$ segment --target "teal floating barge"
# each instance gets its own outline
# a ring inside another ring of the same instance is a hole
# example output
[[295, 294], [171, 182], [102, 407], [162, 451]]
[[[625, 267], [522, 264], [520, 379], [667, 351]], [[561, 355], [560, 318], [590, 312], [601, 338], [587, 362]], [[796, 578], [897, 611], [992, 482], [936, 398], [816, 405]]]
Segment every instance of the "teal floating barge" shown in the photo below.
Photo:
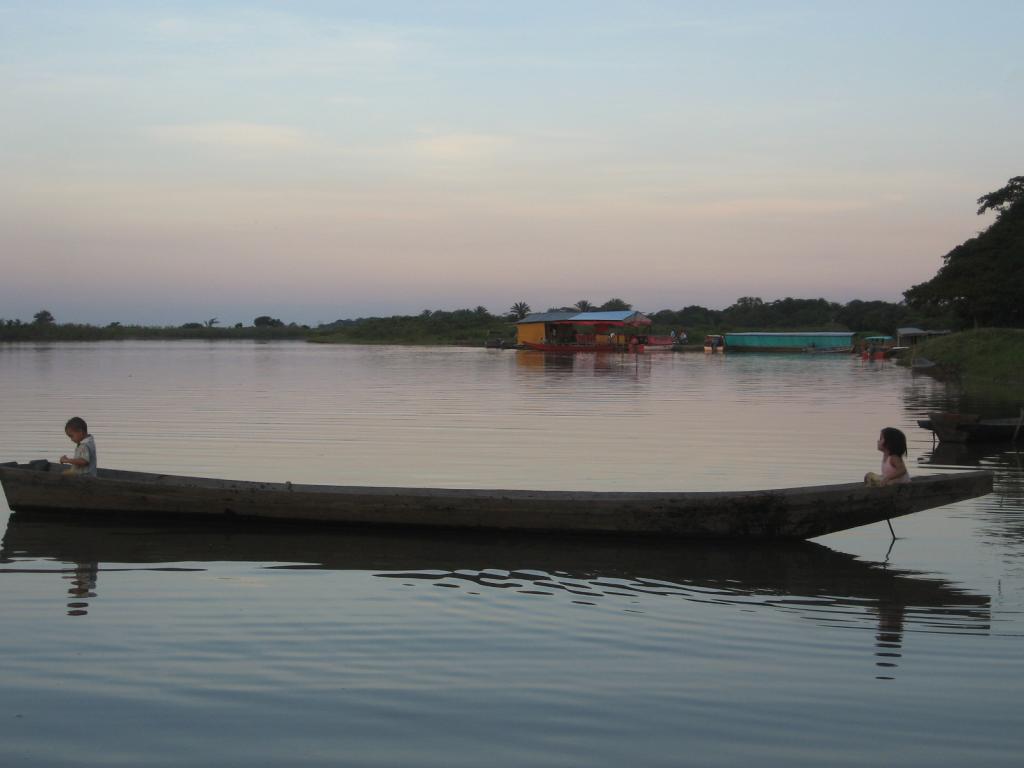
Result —
[[725, 334], [725, 347], [728, 352], [851, 352], [853, 348], [853, 332], [830, 332], [763, 332], [731, 333]]

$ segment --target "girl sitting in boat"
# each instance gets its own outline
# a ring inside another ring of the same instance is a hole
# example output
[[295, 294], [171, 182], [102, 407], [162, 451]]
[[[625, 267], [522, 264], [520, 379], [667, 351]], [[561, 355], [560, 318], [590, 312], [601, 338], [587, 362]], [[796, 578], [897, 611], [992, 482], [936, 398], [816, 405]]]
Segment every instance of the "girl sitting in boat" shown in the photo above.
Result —
[[877, 449], [883, 454], [880, 473], [868, 472], [864, 479], [866, 484], [870, 486], [883, 486], [910, 482], [910, 476], [903, 459], [907, 452], [906, 437], [901, 430], [887, 426], [881, 430], [877, 444]]

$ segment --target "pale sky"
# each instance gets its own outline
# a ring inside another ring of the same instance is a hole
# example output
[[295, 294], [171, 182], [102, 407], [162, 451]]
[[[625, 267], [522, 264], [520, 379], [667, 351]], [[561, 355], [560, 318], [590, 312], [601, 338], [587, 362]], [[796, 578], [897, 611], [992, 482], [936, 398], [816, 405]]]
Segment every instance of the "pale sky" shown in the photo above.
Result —
[[45, 307], [61, 322], [173, 324], [218, 317], [225, 325], [266, 314], [301, 323], [483, 305], [496, 314], [523, 300], [534, 309], [619, 296], [645, 312], [697, 304], [722, 309], [740, 296], [898, 300], [906, 288], [934, 276], [945, 253], [992, 222], [975, 214], [977, 198], [1024, 171], [1024, 2], [881, 2], [600, 2], [456, 2], [188, 2], [0, 0], [0, 318], [28, 319]]

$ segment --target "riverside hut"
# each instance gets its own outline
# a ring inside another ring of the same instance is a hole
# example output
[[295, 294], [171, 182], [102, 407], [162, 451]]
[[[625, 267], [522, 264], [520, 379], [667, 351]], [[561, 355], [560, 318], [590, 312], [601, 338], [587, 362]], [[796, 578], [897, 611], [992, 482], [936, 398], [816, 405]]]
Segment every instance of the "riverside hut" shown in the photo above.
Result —
[[592, 352], [612, 351], [637, 347], [641, 350], [646, 346], [671, 349], [671, 337], [650, 337], [647, 332], [652, 320], [640, 312], [626, 310], [576, 313], [570, 312], [550, 312], [530, 315], [517, 322], [517, 338], [519, 343], [528, 348], [542, 351], [573, 352], [577, 351]]

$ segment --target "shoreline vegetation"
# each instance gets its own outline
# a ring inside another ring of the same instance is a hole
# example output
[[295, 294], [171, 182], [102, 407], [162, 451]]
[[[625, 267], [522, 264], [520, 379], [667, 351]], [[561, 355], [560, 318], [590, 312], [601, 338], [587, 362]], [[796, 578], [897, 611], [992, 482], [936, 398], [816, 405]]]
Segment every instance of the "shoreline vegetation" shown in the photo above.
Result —
[[[216, 318], [174, 326], [147, 326], [112, 323], [105, 326], [58, 322], [49, 310], [39, 310], [31, 322], [0, 319], [0, 341], [200, 340], [241, 339], [274, 340], [292, 339], [328, 343], [482, 346], [492, 340], [516, 341], [516, 321], [533, 312], [525, 302], [516, 302], [506, 314], [492, 314], [488, 309], [424, 310], [417, 315], [344, 319], [313, 327], [285, 322], [266, 315], [258, 317], [249, 325], [221, 326]], [[678, 310], [643, 312], [653, 321], [649, 331], [657, 336], [685, 330], [692, 342], [699, 342], [705, 335], [742, 331], [771, 330], [791, 331], [826, 330], [854, 331], [866, 335], [892, 332], [899, 326], [950, 327], [953, 318], [942, 314], [922, 314], [901, 303], [855, 300], [843, 305], [822, 299], [784, 299], [765, 301], [758, 297], [740, 297], [732, 306], [720, 311], [693, 304]], [[597, 311], [630, 310], [634, 307], [621, 299], [612, 299], [599, 306], [583, 300], [572, 306], [552, 307], [546, 311]]]
[[[327, 344], [479, 346], [496, 339], [515, 341], [515, 320], [508, 316], [498, 317], [482, 309], [426, 312], [419, 315], [345, 320], [315, 327], [259, 319], [259, 325], [223, 327], [209, 324], [191, 323], [176, 327], [69, 324], [0, 321], [0, 342], [27, 342], [163, 340], [288, 340]], [[1024, 384], [1024, 329], [1004, 328], [977, 328], [930, 339], [915, 346], [912, 355], [900, 360], [906, 366], [923, 359], [934, 363], [939, 374], [945, 378], [956, 379], [972, 389], [985, 385], [1019, 390]], [[666, 334], [672, 329], [687, 328], [691, 341], [702, 339], [704, 334], [748, 330], [853, 329], [835, 321], [816, 324], [804, 312], [788, 318], [762, 309], [768, 305], [748, 302], [719, 312], [695, 306], [676, 312], [665, 310], [653, 314], [653, 332]], [[901, 305], [873, 306], [874, 313], [859, 316], [875, 324], [856, 331], [859, 338], [890, 329], [877, 322], [883, 318], [874, 315], [881, 309], [904, 309]], [[746, 311], [748, 323], [739, 326], [721, 321], [736, 317], [737, 306]], [[749, 315], [752, 309], [768, 315], [769, 325], [765, 326]], [[792, 307], [807, 303], [816, 304], [825, 300], [786, 300]], [[704, 320], [704, 324], [671, 322], [675, 320]], [[881, 305], [885, 302], [850, 302], [854, 304]], [[807, 320], [807, 324], [793, 322], [797, 319]]]
[[900, 361], [907, 366], [925, 360], [935, 364], [941, 378], [958, 379], [966, 388], [975, 389], [981, 386], [993, 386], [1021, 399], [1021, 389], [1024, 385], [1024, 329], [1006, 328], [978, 328], [927, 340], [914, 347], [912, 356]]
[[[515, 342], [515, 319], [510, 316], [494, 316], [481, 306], [475, 310], [425, 311], [419, 315], [342, 320], [315, 328], [261, 317], [253, 325], [222, 327], [208, 323], [190, 323], [177, 327], [166, 327], [111, 324], [107, 326], [69, 323], [0, 321], [0, 342], [35, 342], [161, 340], [288, 340], [327, 344], [451, 346], [480, 346], [497, 339]], [[652, 314], [652, 333], [665, 334], [686, 328], [692, 342], [706, 334], [748, 330], [779, 330], [832, 329], [855, 330], [858, 338], [883, 332], [893, 333], [885, 320], [910, 322], [904, 306], [882, 302], [853, 302], [840, 309], [838, 316], [855, 322], [845, 324], [837, 322], [836, 306], [822, 300], [786, 300], [767, 304], [758, 299], [742, 299], [727, 310], [718, 311], [694, 306], [676, 312], [665, 310]], [[1024, 328], [978, 328], [933, 338], [916, 345], [911, 355], [900, 360], [906, 366], [923, 359], [934, 363], [940, 377], [957, 380], [968, 388], [989, 387], [1018, 391], [1024, 384]], [[814, 318], [807, 306], [830, 309], [829, 317]]]

